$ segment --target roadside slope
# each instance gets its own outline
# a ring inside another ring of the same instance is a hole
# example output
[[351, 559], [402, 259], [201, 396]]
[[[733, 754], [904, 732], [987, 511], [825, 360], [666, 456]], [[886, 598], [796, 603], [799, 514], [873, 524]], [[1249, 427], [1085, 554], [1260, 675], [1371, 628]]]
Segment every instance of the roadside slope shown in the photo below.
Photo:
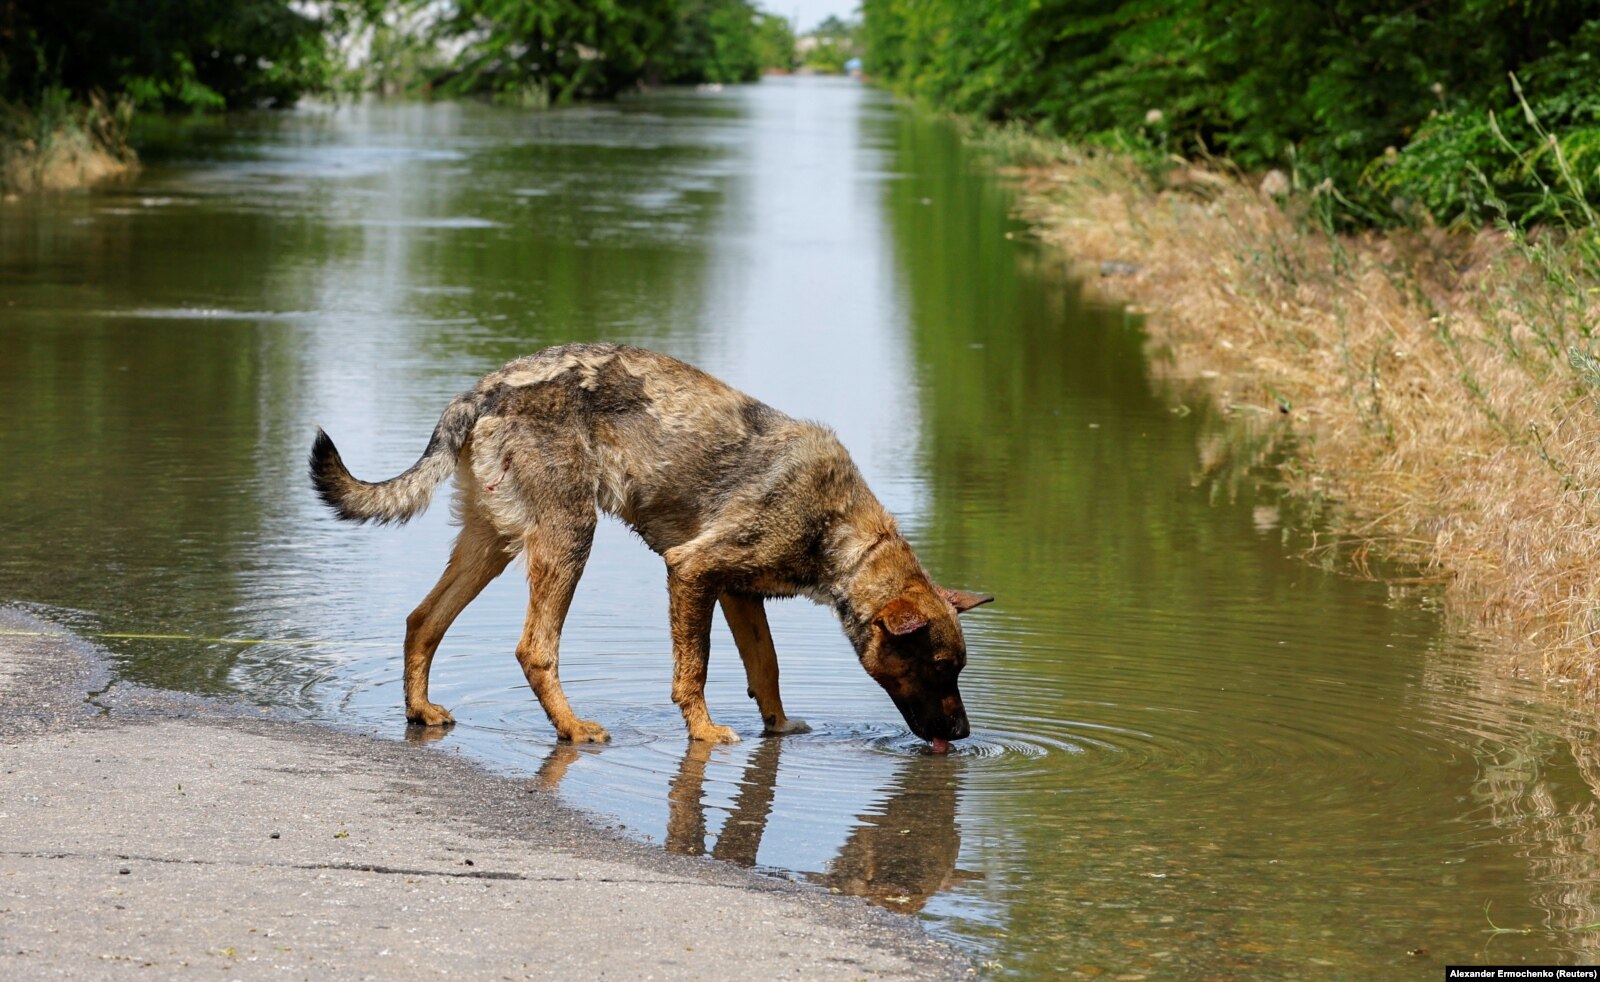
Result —
[[1433, 229], [1333, 234], [1316, 217], [1331, 191], [1316, 189], [1282, 200], [1228, 176], [1183, 165], [1157, 186], [1130, 161], [1011, 134], [979, 129], [973, 137], [1005, 157], [1032, 157], [1028, 166], [1008, 169], [1021, 185], [1021, 210], [1042, 240], [1058, 247], [1107, 303], [1133, 303], [1145, 318], [1156, 370], [1182, 399], [1198, 386], [1255, 429], [1254, 460], [1201, 459], [1200, 473], [1251, 466], [1291, 437], [1290, 486], [1312, 505], [1330, 504], [1331, 533], [1318, 558], [1338, 555], [1341, 568], [1364, 576], [1379, 558], [1413, 564], [1422, 571], [1389, 581], [1396, 593], [1438, 584], [1450, 626], [1513, 656], [1502, 667], [1594, 698], [1600, 695], [1600, 356], [1593, 242], [1587, 233], [1449, 232]]

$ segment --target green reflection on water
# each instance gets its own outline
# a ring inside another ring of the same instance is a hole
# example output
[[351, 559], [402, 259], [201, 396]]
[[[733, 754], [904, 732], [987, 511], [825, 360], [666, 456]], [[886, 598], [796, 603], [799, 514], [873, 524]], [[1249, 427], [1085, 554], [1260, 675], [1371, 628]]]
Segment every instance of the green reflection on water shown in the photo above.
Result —
[[[235, 561], [228, 545], [248, 542], [260, 528], [262, 504], [253, 481], [263, 379], [267, 373], [254, 331], [219, 333], [206, 329], [147, 330], [91, 321], [65, 329], [31, 316], [0, 334], [0, 414], [8, 421], [0, 453], [8, 463], [0, 494], [6, 544], [0, 552], [0, 596], [94, 611], [82, 626], [136, 624], [141, 630], [186, 632], [193, 627], [196, 607], [216, 611], [211, 630], [223, 634], [236, 627], [227, 613], [240, 602], [232, 575]], [[147, 649], [133, 648], [127, 665], [131, 675], [156, 684], [208, 692], [227, 691], [232, 653], [202, 650], [180, 663]], [[203, 474], [186, 474], [184, 464], [199, 454], [208, 460]]]
[[[950, 128], [914, 117], [902, 117], [894, 141], [905, 179], [885, 186], [920, 373], [921, 443], [931, 502], [916, 537], [925, 562], [952, 586], [979, 588], [999, 596], [994, 613], [968, 615], [972, 663], [965, 688], [981, 724], [1018, 743], [1049, 743], [1075, 752], [1046, 754], [1033, 767], [968, 771], [962, 823], [990, 836], [982, 845], [968, 844], [966, 866], [988, 867], [985, 882], [957, 886], [954, 892], [1009, 901], [1000, 923], [964, 923], [1003, 970], [1046, 979], [1076, 970], [1291, 975], [1320, 967], [1360, 975], [1378, 972], [1432, 974], [1435, 951], [1457, 962], [1482, 956], [1482, 905], [1489, 899], [1550, 918], [1550, 895], [1582, 882], [1557, 905], [1556, 922], [1578, 923], [1594, 912], [1594, 781], [1560, 781], [1577, 814], [1548, 831], [1550, 857], [1529, 867], [1508, 841], [1505, 814], [1528, 806], [1501, 801], [1491, 822], [1462, 804], [1483, 791], [1484, 763], [1545, 725], [1509, 686], [1484, 698], [1480, 664], [1469, 654], [1451, 655], [1434, 615], [1382, 586], [1328, 574], [1303, 562], [1295, 505], [1274, 488], [1273, 449], [1284, 437], [1269, 411], [1244, 422], [1221, 415], [1202, 396], [1184, 406], [1152, 371], [1138, 324], [1118, 310], [1085, 304], [1081, 290], [1047, 256], [1009, 240], [1008, 199], [1001, 188], [975, 174]], [[1592, 938], [1502, 936], [1493, 954], [1508, 961], [1586, 949]], [[1533, 756], [1550, 768], [1572, 775], [1573, 760], [1560, 747]], [[1524, 878], [1546, 879], [1531, 910]], [[1525, 843], [1540, 833], [1524, 828], [1509, 837]], [[1537, 867], [1554, 862], [1561, 887]]]
[[[531, 118], [478, 106], [370, 105], [323, 114], [239, 116], [226, 130], [204, 125], [165, 134], [135, 186], [10, 203], [0, 224], [0, 279], [5, 305], [0, 333], [0, 451], [11, 464], [0, 481], [0, 598], [62, 608], [56, 616], [83, 630], [211, 636], [328, 637], [328, 627], [304, 619], [305, 571], [330, 557], [305, 539], [303, 457], [314, 420], [384, 413], [370, 398], [374, 384], [402, 393], [412, 414], [386, 434], [413, 454], [447, 394], [496, 364], [558, 340], [612, 338], [692, 348], [708, 253], [700, 240], [716, 222], [734, 152], [717, 133], [738, 111], [679, 121], [686, 111], [668, 101], [619, 124], [615, 111], [593, 110]], [[315, 651], [299, 659], [237, 646], [122, 642], [114, 646], [123, 678], [204, 693], [237, 693], [240, 661], [273, 662], [259, 699], [315, 703], [307, 689], [326, 675]], [[653, 217], [645, 228], [615, 216], [631, 207]]]

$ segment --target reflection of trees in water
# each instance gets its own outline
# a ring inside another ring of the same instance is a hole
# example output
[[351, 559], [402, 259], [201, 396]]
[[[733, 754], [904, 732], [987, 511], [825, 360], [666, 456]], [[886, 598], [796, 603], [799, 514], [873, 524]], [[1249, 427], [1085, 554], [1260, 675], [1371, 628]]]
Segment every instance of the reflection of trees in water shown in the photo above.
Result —
[[[1536, 731], [1524, 733], [1493, 756], [1482, 761], [1476, 795], [1488, 805], [1490, 823], [1527, 864], [1528, 878], [1534, 887], [1529, 902], [1543, 913], [1541, 928], [1558, 934], [1552, 941], [1558, 947], [1592, 957], [1600, 948], [1600, 819], [1600, 759], [1594, 730], [1573, 725], [1563, 738]], [[1501, 927], [1522, 928], [1521, 924], [1505, 923]], [[1514, 719], [1509, 725], [1527, 725]]]
[[[469, 359], [484, 371], [548, 344], [580, 340], [609, 340], [656, 348], [696, 362], [710, 340], [705, 318], [715, 262], [748, 228], [736, 200], [750, 181], [751, 140], [726, 140], [726, 131], [761, 113], [760, 92], [752, 89], [712, 103], [661, 93], [596, 112], [556, 112], [529, 117], [467, 106], [461, 127], [473, 141], [470, 177], [457, 180], [395, 182], [393, 189], [403, 214], [488, 219], [501, 225], [464, 234], [429, 234], [424, 229], [378, 241], [373, 251], [396, 250], [405, 261], [390, 279], [406, 286], [404, 302], [419, 322], [438, 326], [419, 332], [418, 345], [446, 365]], [[409, 107], [385, 111], [408, 115], [427, 111]]]
[[[245, 595], [239, 572], [253, 562], [232, 548], [259, 535], [276, 488], [264, 488], [257, 474], [266, 411], [279, 397], [272, 387], [285, 361], [272, 331], [257, 321], [115, 316], [108, 312], [141, 306], [181, 306], [185, 277], [204, 278], [209, 285], [244, 289], [249, 264], [181, 209], [162, 231], [150, 229], [151, 218], [129, 221], [75, 212], [74, 203], [39, 204], [7, 219], [0, 237], [0, 267], [7, 269], [9, 307], [0, 334], [0, 449], [10, 464], [0, 488], [0, 597], [83, 611], [72, 628], [219, 636], [238, 628]], [[150, 684], [210, 693], [232, 691], [229, 675], [241, 649], [232, 646], [125, 642], [116, 644], [123, 675]], [[214, 266], [196, 266], [162, 261], [163, 234], [216, 252]], [[246, 219], [234, 227], [244, 242], [262, 230]]]
[[[398, 405], [427, 416], [443, 405], [416, 383], [437, 375], [449, 392], [548, 339], [612, 338], [666, 344], [691, 355], [700, 338], [710, 252], [703, 244], [721, 219], [742, 150], [720, 133], [747, 113], [744, 99], [728, 99], [710, 119], [702, 102], [650, 99], [650, 108], [529, 118], [475, 107], [379, 105], [190, 134], [176, 152], [217, 158], [178, 170], [152, 170], [134, 190], [19, 204], [0, 223], [0, 276], [7, 286], [0, 340], [0, 448], [16, 465], [0, 484], [0, 600], [23, 600], [86, 612], [71, 627], [196, 635], [321, 633], [304, 622], [304, 602], [327, 565], [306, 557], [323, 542], [296, 513], [305, 500], [303, 464], [316, 392], [380, 421]], [[118, 643], [123, 676], [143, 683], [210, 693], [235, 691], [241, 665], [252, 665], [254, 692], [281, 704], [315, 705], [313, 656], [277, 659], [233, 645]]]

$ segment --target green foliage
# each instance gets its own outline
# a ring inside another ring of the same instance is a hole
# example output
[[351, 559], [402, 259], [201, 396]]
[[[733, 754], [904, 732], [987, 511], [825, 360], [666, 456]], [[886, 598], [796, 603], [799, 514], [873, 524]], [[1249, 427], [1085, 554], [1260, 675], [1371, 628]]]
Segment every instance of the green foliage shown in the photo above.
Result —
[[441, 33], [465, 45], [454, 66], [438, 79], [439, 90], [449, 93], [482, 92], [504, 96], [535, 91], [558, 103], [576, 99], [609, 98], [637, 85], [653, 83], [743, 82], [757, 80], [763, 68], [789, 62], [793, 41], [781, 19], [759, 14], [747, 0], [460, 0], [453, 15], [443, 22]]
[[330, 37], [330, 56], [337, 66], [330, 87], [336, 91], [349, 93], [372, 92], [391, 95], [423, 89], [445, 69], [448, 60], [438, 47], [435, 28], [440, 10], [429, 0], [372, 0], [371, 4], [360, 9], [345, 30]]
[[764, 68], [790, 69], [794, 61], [794, 38], [785, 20], [757, 11], [749, 0], [459, 0], [446, 4], [425, 0], [57, 0], [45, 4], [0, 0], [0, 100], [29, 108], [36, 116], [47, 93], [63, 91], [80, 104], [95, 92], [125, 94], [142, 108], [203, 110], [292, 105], [305, 91], [430, 89], [447, 94], [478, 93], [523, 105], [609, 97], [640, 84], [753, 81]]
[[815, 72], [827, 74], [841, 74], [845, 72], [847, 62], [858, 56], [860, 51], [859, 26], [842, 20], [832, 15], [823, 21], [812, 31], [807, 34], [802, 45], [801, 66]]
[[323, 86], [332, 72], [325, 35], [347, 21], [358, 0], [337, 0], [314, 7], [278, 0], [53, 0], [47, 3], [0, 3], [0, 99], [32, 105], [51, 87], [60, 87], [80, 101], [93, 92], [127, 92], [146, 107], [199, 109], [292, 103], [302, 91]]
[[746, 0], [679, 0], [672, 41], [660, 74], [663, 81], [673, 83], [729, 83], [757, 81], [764, 66], [760, 43], [759, 17], [776, 20], [768, 15], [758, 15]]
[[792, 28], [785, 18], [773, 14], [757, 13], [755, 45], [758, 61], [763, 70], [786, 72], [792, 71], [796, 66], [796, 39]]
[[479, 92], [512, 97], [532, 89], [545, 91], [553, 102], [612, 97], [643, 79], [652, 63], [669, 46], [676, 5], [670, 0], [639, 0], [627, 4], [611, 0], [459, 0], [452, 16], [443, 23], [443, 32], [466, 43], [453, 69], [438, 80], [438, 89], [448, 94]]
[[171, 56], [169, 71], [163, 74], [137, 75], [124, 76], [122, 80], [124, 90], [137, 104], [156, 107], [165, 106], [181, 106], [196, 110], [219, 110], [226, 107], [226, 99], [222, 94], [199, 80], [193, 63], [183, 51], [174, 51]]
[[1600, 21], [1588, 22], [1569, 43], [1552, 45], [1551, 53], [1529, 64], [1520, 79], [1512, 75], [1493, 109], [1447, 109], [1430, 118], [1399, 153], [1374, 165], [1369, 175], [1376, 186], [1403, 198], [1409, 198], [1440, 220], [1477, 222], [1510, 215], [1525, 221], [1554, 221], [1566, 224], [1594, 224], [1588, 210], [1600, 188], [1600, 87], [1594, 83], [1600, 68]]
[[1293, 166], [1309, 186], [1328, 179], [1361, 213], [1398, 218], [1415, 202], [1441, 218], [1482, 217], [1491, 200], [1500, 201], [1514, 219], [1558, 216], [1544, 189], [1561, 170], [1555, 145], [1542, 145], [1506, 80], [1517, 72], [1530, 95], [1530, 111], [1555, 133], [1566, 167], [1592, 196], [1597, 188], [1595, 109], [1600, 105], [1600, 72], [1595, 71], [1600, 9], [1585, 0], [1467, 0], [1461, 3], [1399, 6], [1370, 0], [1174, 0], [1003, 0], [981, 5], [952, 0], [863, 0], [868, 70], [937, 105], [990, 118], [1019, 120], [1082, 139], [1139, 132], [1158, 145], [1191, 154], [1223, 154], [1248, 170]]
[[808, 47], [801, 60], [802, 67], [824, 74], [844, 74], [846, 62], [855, 56], [854, 50], [830, 39], [821, 39], [815, 44]]

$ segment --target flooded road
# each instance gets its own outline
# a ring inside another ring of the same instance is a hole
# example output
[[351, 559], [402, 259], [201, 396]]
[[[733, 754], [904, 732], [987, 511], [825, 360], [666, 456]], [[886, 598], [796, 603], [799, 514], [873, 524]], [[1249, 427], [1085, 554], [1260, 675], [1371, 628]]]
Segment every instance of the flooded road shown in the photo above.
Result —
[[1438, 974], [1447, 962], [1593, 962], [1600, 957], [1600, 748], [1592, 728], [1552, 710], [1441, 630], [1426, 594], [1334, 575], [1303, 559], [1312, 520], [1275, 491], [1273, 424], [1222, 416], [1147, 357], [1137, 321], [1089, 304], [1053, 261], [1014, 236], [1005, 189], [978, 174], [951, 131], [850, 82], [799, 80], [538, 114], [471, 105], [370, 105], [150, 131], [146, 170], [135, 185], [0, 207], [0, 598], [104, 640], [122, 679], [278, 706], [310, 719], [402, 737], [399, 646], [406, 615], [439, 576], [452, 534], [445, 501], [404, 529], [338, 524], [309, 491], [304, 462], [316, 425], [330, 431], [357, 477], [386, 479], [414, 462], [446, 401], [503, 361], [564, 340], [621, 340], [685, 358], [783, 411], [833, 425], [938, 581], [999, 598], [965, 618], [971, 658], [962, 683], [975, 734], [948, 757], [931, 756], [860, 667], [829, 611], [798, 601], [769, 604], [787, 707], [815, 732], [765, 741], [729, 634], [716, 626], [707, 701], [745, 740], [735, 747], [688, 746], [669, 692], [671, 668], [663, 564], [620, 525], [604, 522], [564, 631], [561, 675], [575, 708], [613, 733], [604, 748], [559, 746], [512, 658], [528, 593], [514, 566], [459, 619], [434, 662], [432, 695], [461, 721], [438, 744], [539, 782], [633, 835], [917, 912], [994, 974], [1036, 978], [1162, 971], [1189, 976]]

